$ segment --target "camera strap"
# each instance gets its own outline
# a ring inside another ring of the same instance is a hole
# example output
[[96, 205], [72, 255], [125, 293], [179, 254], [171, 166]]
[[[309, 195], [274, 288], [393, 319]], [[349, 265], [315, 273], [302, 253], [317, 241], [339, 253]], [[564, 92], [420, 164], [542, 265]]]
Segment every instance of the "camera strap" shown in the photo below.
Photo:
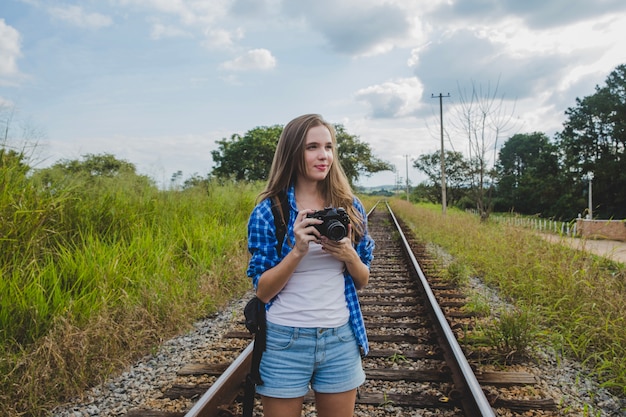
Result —
[[[263, 384], [259, 369], [261, 360], [266, 343], [266, 327], [265, 304], [255, 296], [252, 300], [249, 301], [244, 310], [246, 328], [254, 335], [254, 343], [252, 357], [251, 370], [246, 377], [244, 390], [243, 409], [243, 417], [252, 417], [254, 405], [255, 387]], [[279, 257], [282, 256], [282, 248], [287, 230], [287, 222], [289, 218], [290, 209], [287, 196], [284, 191], [280, 191], [277, 195], [272, 198], [272, 205], [271, 207], [276, 231], [277, 243], [276, 249]]]

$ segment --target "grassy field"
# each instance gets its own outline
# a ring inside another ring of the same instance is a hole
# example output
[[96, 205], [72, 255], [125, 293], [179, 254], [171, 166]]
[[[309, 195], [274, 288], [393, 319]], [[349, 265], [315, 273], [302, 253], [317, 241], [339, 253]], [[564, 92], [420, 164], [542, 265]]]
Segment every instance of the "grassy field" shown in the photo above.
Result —
[[[159, 190], [138, 176], [76, 177], [50, 185], [24, 175], [20, 167], [0, 166], [0, 411], [1, 416], [41, 416], [56, 403], [72, 397], [117, 372], [133, 360], [150, 352], [164, 340], [189, 329], [195, 320], [217, 311], [227, 300], [242, 295], [251, 285], [246, 275], [246, 223], [260, 186], [248, 184], [213, 184], [180, 191]], [[437, 207], [412, 205], [400, 200], [391, 200], [395, 211], [425, 240], [441, 246], [466, 267], [524, 307], [539, 314], [544, 324], [553, 330], [551, 341], [564, 352], [591, 363], [607, 386], [626, 392], [626, 339], [625, 274], [623, 268], [535, 238], [532, 233], [493, 223], [482, 223], [473, 216], [451, 210], [443, 218]], [[365, 207], [370, 208], [377, 199], [364, 197]]]
[[392, 200], [392, 208], [415, 232], [423, 241], [434, 243], [442, 247], [466, 268], [509, 299], [546, 329], [545, 337], [559, 352], [587, 363], [597, 374], [605, 386], [613, 389], [622, 395], [626, 394], [626, 271], [622, 265], [537, 238], [534, 232], [493, 222], [481, 222], [478, 217], [451, 209], [446, 216], [441, 216], [441, 206], [414, 205], [398, 200]]
[[134, 359], [147, 353], [165, 339], [188, 329], [194, 321], [215, 311], [228, 300], [241, 294], [251, 286], [245, 274], [246, 252], [246, 222], [259, 188], [252, 185], [218, 185], [179, 191], [161, 191], [135, 176], [108, 178], [75, 178], [52, 189], [24, 176], [17, 168], [0, 167], [3, 173], [0, 195], [0, 416], [40, 416], [56, 402], [76, 395], [115, 372]]

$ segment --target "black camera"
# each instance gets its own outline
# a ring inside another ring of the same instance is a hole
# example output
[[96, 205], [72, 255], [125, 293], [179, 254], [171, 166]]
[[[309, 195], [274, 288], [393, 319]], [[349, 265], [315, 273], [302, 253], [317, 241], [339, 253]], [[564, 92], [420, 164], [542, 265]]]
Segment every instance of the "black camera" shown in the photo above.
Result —
[[323, 223], [314, 225], [315, 228], [323, 235], [334, 241], [338, 241], [347, 236], [347, 228], [350, 221], [347, 212], [342, 208], [333, 208], [329, 207], [307, 215], [308, 218], [315, 218], [323, 221]]

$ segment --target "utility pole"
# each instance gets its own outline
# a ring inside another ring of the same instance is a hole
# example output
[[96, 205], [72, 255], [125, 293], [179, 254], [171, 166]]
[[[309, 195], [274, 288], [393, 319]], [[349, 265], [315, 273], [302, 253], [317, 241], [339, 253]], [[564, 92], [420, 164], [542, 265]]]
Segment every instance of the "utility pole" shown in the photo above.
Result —
[[394, 186], [396, 196], [398, 195], [399, 191], [400, 178], [398, 173], [397, 170], [394, 169], [395, 173], [395, 179], [394, 184], [395, 182], [395, 188]]
[[441, 149], [441, 153], [440, 157], [441, 161], [441, 179], [442, 201], [442, 212], [445, 216], [446, 212], [447, 201], [446, 198], [446, 186], [445, 165], [444, 142], [443, 123], [442, 100], [444, 97], [449, 98], [450, 96], [449, 92], [445, 97], [441, 93], [437, 96], [431, 93], [431, 98], [439, 97], [440, 111], [440, 115]]
[[409, 174], [408, 167], [409, 169], [408, 161], [409, 155], [405, 155], [406, 161], [406, 197], [407, 203], [409, 200]]
[[589, 171], [587, 174], [587, 178], [589, 179], [589, 220], [593, 220], [593, 203], [592, 190], [591, 183], [593, 180], [593, 172]]

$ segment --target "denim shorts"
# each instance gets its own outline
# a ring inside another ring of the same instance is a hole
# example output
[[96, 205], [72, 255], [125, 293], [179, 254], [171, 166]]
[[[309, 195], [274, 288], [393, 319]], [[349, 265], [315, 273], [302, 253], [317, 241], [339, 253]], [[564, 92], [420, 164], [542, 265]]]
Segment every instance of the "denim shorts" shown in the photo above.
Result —
[[263, 385], [257, 385], [257, 391], [260, 395], [278, 398], [297, 398], [305, 396], [311, 387], [317, 393], [339, 393], [349, 391], [358, 387], [365, 382], [365, 374], [362, 367], [359, 347], [349, 323], [337, 328], [296, 328], [274, 324], [267, 321], [267, 347], [262, 357], [260, 368]]

